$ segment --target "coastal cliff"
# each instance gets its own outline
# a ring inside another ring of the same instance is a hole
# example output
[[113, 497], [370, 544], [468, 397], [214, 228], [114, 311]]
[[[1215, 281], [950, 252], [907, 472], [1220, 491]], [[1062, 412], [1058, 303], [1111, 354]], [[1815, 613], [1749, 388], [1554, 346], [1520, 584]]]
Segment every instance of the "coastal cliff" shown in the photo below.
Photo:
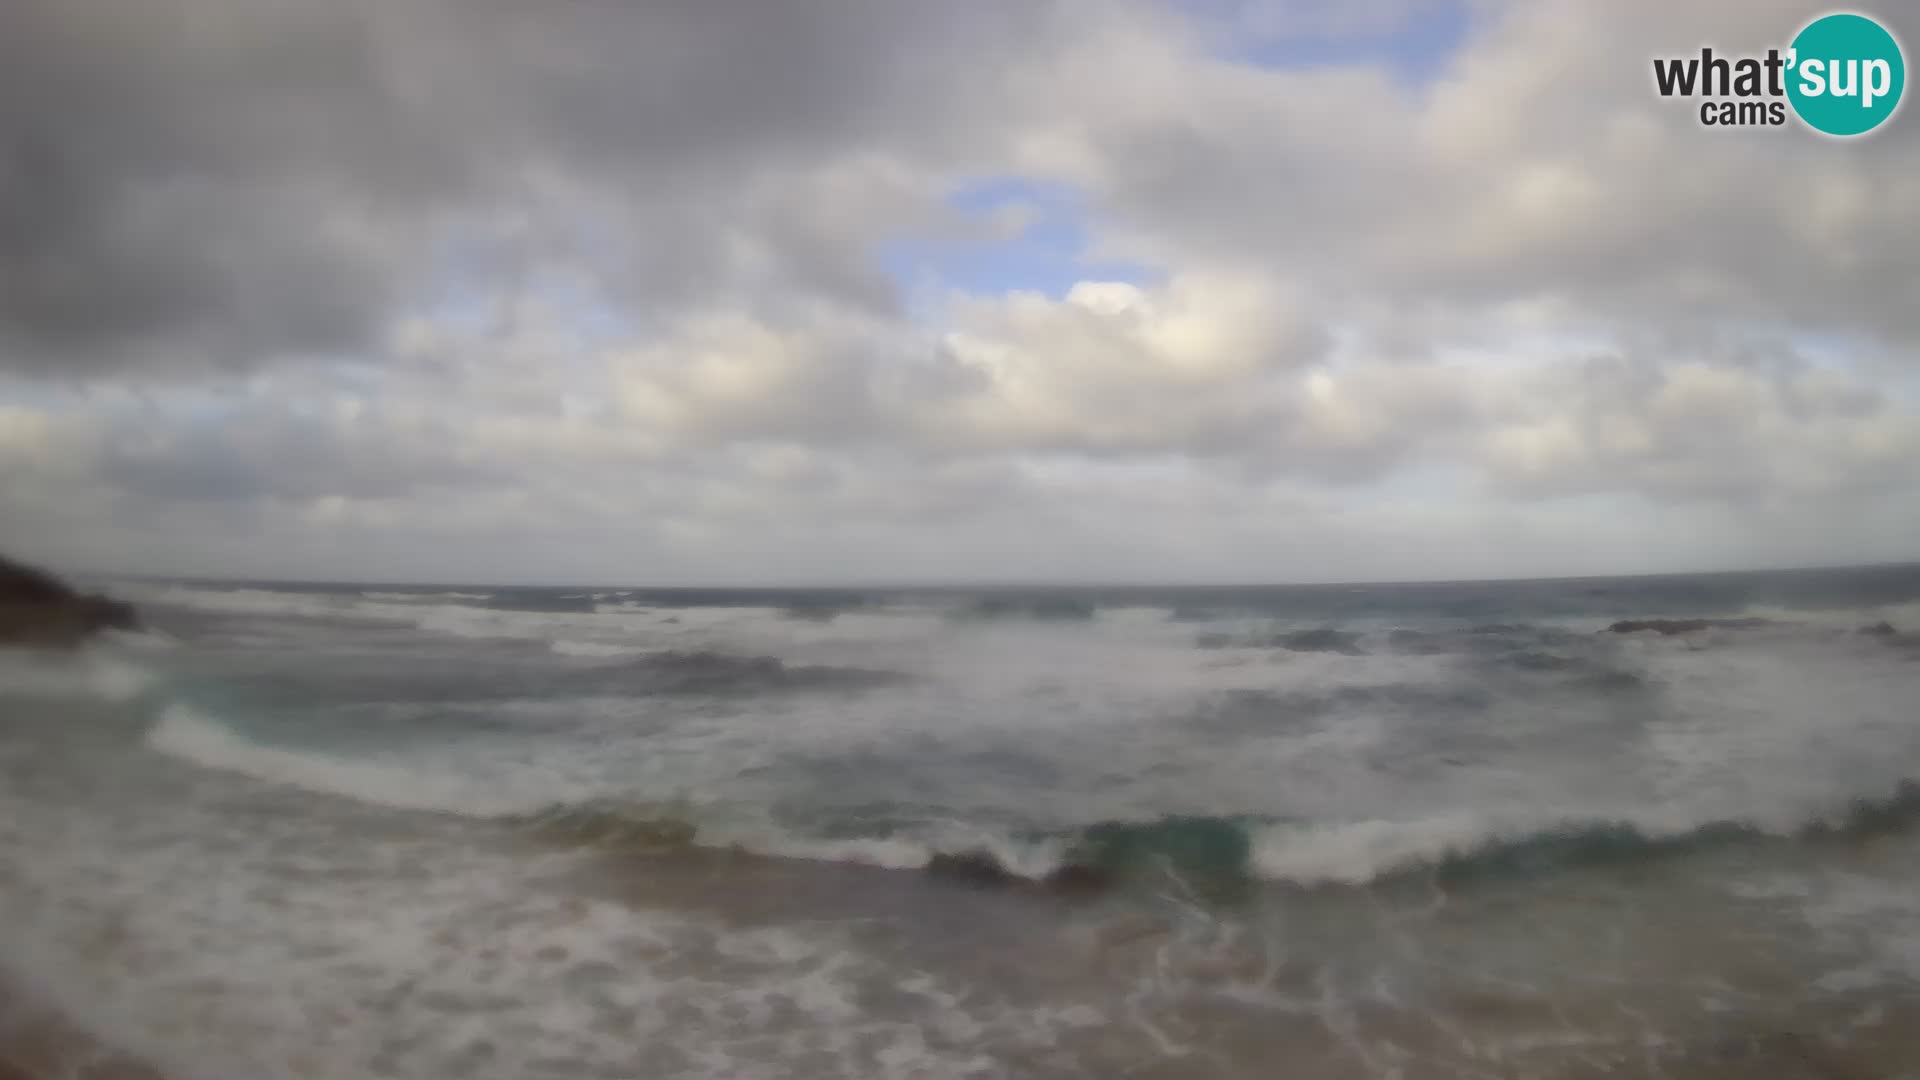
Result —
[[131, 605], [99, 595], [83, 594], [48, 573], [0, 556], [0, 647], [72, 648], [104, 629], [137, 629], [137, 617]]

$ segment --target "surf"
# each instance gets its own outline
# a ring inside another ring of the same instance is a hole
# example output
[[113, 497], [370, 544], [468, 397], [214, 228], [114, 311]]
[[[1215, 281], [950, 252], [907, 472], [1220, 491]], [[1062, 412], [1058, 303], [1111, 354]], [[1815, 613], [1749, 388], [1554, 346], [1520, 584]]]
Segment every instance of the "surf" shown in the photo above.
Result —
[[1840, 843], [1912, 827], [1920, 817], [1920, 784], [1905, 780], [1891, 790], [1831, 797], [1784, 820], [1778, 810], [1741, 817], [1691, 817], [1677, 809], [1614, 813], [1443, 813], [1402, 820], [1287, 822], [1248, 816], [1182, 816], [1101, 821], [1066, 829], [988, 827], [955, 820], [863, 834], [851, 820], [829, 836], [766, 822], [744, 826], [684, 801], [658, 802], [606, 794], [571, 800], [508, 791], [476, 778], [260, 744], [184, 705], [166, 707], [147, 740], [153, 749], [206, 767], [391, 809], [454, 815], [493, 822], [511, 833], [562, 848], [610, 853], [655, 854], [702, 848], [762, 857], [809, 860], [922, 872], [975, 884], [1097, 884], [1103, 888], [1181, 881], [1217, 896], [1259, 884], [1298, 888], [1363, 887], [1426, 875], [1453, 882], [1550, 874], [1572, 869], [1641, 863], [1741, 845]]

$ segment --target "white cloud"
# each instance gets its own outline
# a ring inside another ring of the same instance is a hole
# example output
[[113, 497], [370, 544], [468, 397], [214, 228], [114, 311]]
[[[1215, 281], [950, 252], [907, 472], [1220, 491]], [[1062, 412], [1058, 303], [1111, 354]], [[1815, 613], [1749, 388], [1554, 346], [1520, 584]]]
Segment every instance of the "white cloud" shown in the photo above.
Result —
[[1826, 500], [1901, 489], [1913, 483], [1908, 465], [1920, 451], [1920, 416], [1894, 408], [1871, 389], [1830, 371], [1771, 372], [1691, 360], [1662, 364], [1607, 358], [1555, 370], [1516, 411], [1520, 415], [1488, 431], [1481, 450], [1490, 478], [1515, 493], [1538, 496], [1598, 491], [1640, 492], [1662, 499], [1760, 503], [1811, 508]]
[[1146, 287], [1116, 282], [1080, 282], [1058, 301], [1030, 292], [989, 299], [963, 298], [954, 303], [943, 345], [959, 377], [948, 381], [949, 393], [921, 406], [924, 425], [939, 437], [959, 445], [991, 448], [1169, 452], [1243, 442], [1288, 373], [1313, 360], [1325, 342], [1299, 297], [1270, 281], [1254, 277], [1198, 273], [1176, 275], [1164, 285]]

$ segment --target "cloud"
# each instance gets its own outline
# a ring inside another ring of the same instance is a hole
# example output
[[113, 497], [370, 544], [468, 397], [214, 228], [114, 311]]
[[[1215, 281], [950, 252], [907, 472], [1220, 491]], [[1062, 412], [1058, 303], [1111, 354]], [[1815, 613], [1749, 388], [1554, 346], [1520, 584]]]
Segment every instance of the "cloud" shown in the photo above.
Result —
[[935, 437], [970, 446], [1035, 449], [1077, 449], [1093, 452], [1200, 452], [1246, 441], [1249, 425], [1260, 424], [1271, 384], [1312, 360], [1325, 346], [1324, 333], [1301, 302], [1281, 285], [1260, 278], [1202, 274], [1178, 275], [1163, 285], [1146, 287], [1117, 282], [1081, 282], [1058, 301], [1026, 292], [993, 299], [963, 299], [954, 304], [943, 346], [952, 373], [947, 394], [922, 406], [922, 422]]
[[1612, 355], [1553, 370], [1537, 383], [1532, 398], [1517, 405], [1516, 416], [1486, 431], [1480, 455], [1493, 482], [1516, 494], [1539, 497], [1603, 491], [1640, 492], [1665, 500], [1769, 504], [1796, 507], [1899, 488], [1909, 483], [1909, 464], [1920, 451], [1920, 414], [1895, 408], [1874, 388], [1834, 372], [1806, 368], [1766, 371], [1743, 365], [1692, 360], [1664, 363]]
[[166, 2], [136, 7], [93, 1], [24, 0], [0, 12], [0, 293], [0, 353], [12, 367], [81, 371], [138, 357], [177, 360], [183, 353], [230, 361], [267, 353], [352, 347], [394, 290], [395, 240], [416, 232], [436, 193], [450, 188], [461, 166], [432, 141], [415, 138], [410, 110], [385, 79], [379, 43], [351, 5], [303, 6]]
[[858, 326], [832, 320], [777, 328], [734, 312], [687, 318], [665, 339], [636, 350], [616, 352], [610, 357], [621, 415], [638, 429], [678, 443], [707, 443], [746, 439], [829, 443], [870, 433], [887, 421], [880, 377], [892, 340], [867, 338]]
[[[879, 576], [1420, 577], [1911, 555], [1919, 408], [1920, 132], [1910, 122], [1846, 145], [1792, 130], [1705, 132], [1687, 106], [1651, 92], [1651, 57], [1778, 44], [1814, 9], [1788, 0], [1724, 6], [1474, 0], [1439, 30], [1422, 4], [1201, 3], [759, 4], [357, 0], [315, 6], [228, 0], [22, 0], [0, 8], [0, 523], [0, 540], [108, 565], [266, 574], [551, 578], [554, 565], [610, 580]], [[993, 254], [941, 278], [946, 248]], [[1844, 537], [1791, 526], [1796, 516], [1847, 523]], [[913, 283], [887, 257], [919, 252]]]
[[106, 0], [21, 0], [0, 12], [0, 363], [19, 369], [84, 374], [122, 366], [249, 366], [291, 355], [365, 351], [406, 303], [429, 299], [443, 276], [493, 268], [510, 280], [529, 259], [558, 256], [593, 269], [627, 306], [771, 284], [886, 307], [892, 287], [869, 266], [859, 241], [922, 212], [919, 170], [969, 153], [1000, 101], [976, 73], [1046, 27], [1044, 7], [997, 2], [949, 10], [850, 0], [798, 9], [681, 2], [640, 6], [588, 0], [555, 9], [494, 0], [352, 0], [316, 6], [253, 0], [155, 0], [132, 9]]
[[1464, 306], [1532, 300], [1571, 300], [1608, 318], [1699, 325], [1737, 319], [1878, 335], [1913, 344], [1920, 330], [1910, 297], [1920, 282], [1910, 246], [1920, 230], [1920, 138], [1905, 124], [1858, 144], [1837, 145], [1780, 130], [1709, 132], [1685, 102], [1661, 100], [1651, 90], [1650, 58], [1685, 54], [1710, 41], [1724, 49], [1781, 45], [1819, 6], [1785, 1], [1724, 7], [1556, 2], [1482, 6], [1476, 33], [1431, 86], [1414, 92], [1396, 84], [1385, 67], [1270, 68], [1227, 64], [1145, 27], [1115, 30], [1071, 59], [1074, 125], [1043, 162], [1086, 187], [1117, 224], [1114, 248], [1153, 261], [1250, 261], [1297, 272], [1353, 294]]

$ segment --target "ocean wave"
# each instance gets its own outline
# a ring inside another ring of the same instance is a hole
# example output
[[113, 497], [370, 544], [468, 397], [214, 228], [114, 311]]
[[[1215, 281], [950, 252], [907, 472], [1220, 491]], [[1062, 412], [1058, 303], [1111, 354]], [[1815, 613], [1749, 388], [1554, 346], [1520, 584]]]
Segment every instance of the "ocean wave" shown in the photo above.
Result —
[[723, 848], [755, 855], [922, 871], [967, 883], [1083, 889], [1172, 880], [1200, 895], [1217, 895], [1261, 883], [1297, 887], [1362, 886], [1430, 872], [1449, 880], [1533, 875], [1573, 867], [1641, 861], [1745, 842], [1831, 841], [1907, 828], [1920, 814], [1920, 785], [1907, 784], [1884, 799], [1860, 799], [1784, 828], [1731, 818], [1690, 821], [1651, 815], [1525, 821], [1471, 813], [1443, 814], [1421, 819], [1307, 824], [1270, 823], [1246, 818], [1195, 816], [1098, 823], [1075, 830], [1014, 833], [969, 828], [957, 823], [916, 832], [860, 837], [815, 838], [772, 830], [745, 832], [708, 827], [679, 812], [610, 802], [549, 807], [510, 823], [572, 845], [621, 850]]
[[1868, 602], [1850, 606], [1791, 606], [1779, 604], [1752, 604], [1740, 611], [1741, 617], [1762, 619], [1772, 622], [1795, 622], [1810, 623], [1837, 630], [1850, 630], [1859, 626], [1887, 622], [1900, 629], [1911, 630], [1920, 629], [1920, 601], [1897, 601], [1893, 602]]
[[1012, 835], [950, 822], [907, 834], [817, 837], [763, 822], [750, 825], [704, 820], [700, 810], [683, 803], [661, 803], [616, 799], [595, 799], [576, 803], [552, 803], [533, 810], [500, 816], [499, 822], [522, 835], [564, 847], [590, 849], [610, 853], [649, 853], [707, 849], [760, 857], [836, 863], [901, 871], [927, 871], [955, 876], [957, 866], [990, 864], [1003, 878], [1041, 883], [1068, 866], [1062, 841], [1056, 837]]
[[594, 614], [598, 608], [591, 594], [558, 594], [536, 589], [504, 589], [490, 595], [485, 606], [493, 610], [515, 612], [557, 614]]
[[161, 630], [149, 626], [133, 630], [109, 629], [100, 634], [101, 639], [112, 643], [115, 647], [143, 653], [161, 652], [179, 648], [181, 641]]
[[[1357, 886], [1430, 871], [1452, 877], [1535, 873], [1568, 866], [1655, 858], [1733, 843], [1825, 841], [1909, 826], [1920, 814], [1920, 788], [1910, 784], [1862, 798], [1747, 808], [1738, 813], [1603, 807], [1500, 811], [1469, 809], [1389, 819], [1306, 822], [1254, 817], [1175, 817], [1144, 821], [1108, 821], [1070, 830], [896, 825], [863, 828], [854, 820], [822, 836], [771, 827], [742, 831], [676, 807], [553, 797], [575, 792], [551, 772], [526, 774], [507, 785], [445, 765], [417, 767], [260, 743], [183, 705], [165, 709], [147, 739], [152, 748], [201, 765], [379, 805], [506, 821], [546, 837], [586, 847], [726, 847], [766, 856], [922, 870], [965, 881], [1116, 883], [1171, 874], [1187, 882], [1239, 888], [1261, 881], [1295, 887]], [[885, 671], [791, 665], [772, 657], [693, 651], [649, 653], [631, 663], [652, 676], [656, 693], [881, 686], [902, 677]], [[1254, 695], [1226, 699], [1226, 725], [1315, 713], [1324, 706], [1318, 697]], [[130, 665], [96, 663], [87, 668], [88, 690], [67, 679], [61, 692], [127, 696], [142, 693], [151, 677]], [[1434, 694], [1470, 692], [1412, 686], [1342, 690], [1354, 700], [1448, 704]], [[11, 689], [15, 672], [0, 668], [0, 689]]]
[[288, 591], [243, 587], [224, 588], [171, 585], [156, 587], [137, 587], [124, 590], [127, 599], [138, 605], [173, 607], [210, 613], [273, 617], [315, 617], [326, 618], [350, 615], [358, 599], [357, 595]]
[[476, 779], [457, 775], [437, 775], [417, 769], [259, 743], [186, 705], [167, 705], [147, 737], [147, 745], [154, 750], [211, 769], [245, 775], [254, 779], [395, 809], [437, 812], [477, 818], [495, 818], [527, 812], [529, 804]]
[[598, 800], [581, 803], [552, 803], [535, 809], [502, 815], [499, 821], [528, 835], [564, 846], [579, 847], [660, 850], [675, 850], [693, 846], [698, 830], [687, 808], [675, 805], [655, 805], [607, 800]]
[[626, 620], [597, 615], [593, 600], [583, 597], [558, 599], [537, 595], [443, 591], [423, 592], [368, 590], [329, 593], [253, 588], [224, 588], [174, 585], [131, 590], [128, 597], [137, 603], [219, 614], [269, 618], [345, 620], [381, 625], [411, 626], [423, 632], [473, 640], [501, 639], [551, 642], [573, 637], [621, 631]]
[[1502, 653], [1517, 648], [1520, 641], [1532, 646], [1562, 644], [1576, 636], [1560, 628], [1519, 624], [1481, 624], [1462, 629], [1420, 629], [1397, 627], [1385, 634], [1385, 643], [1391, 651], [1406, 655], [1433, 655], [1456, 654], [1482, 655]]
[[1007, 619], [1057, 621], [1092, 621], [1099, 612], [1099, 604], [1079, 596], [1039, 593], [1020, 594], [993, 594], [977, 596], [949, 610], [949, 617], [962, 621]]
[[1700, 848], [1747, 841], [1832, 840], [1904, 828], [1920, 816], [1920, 785], [1905, 783], [1883, 798], [1857, 798], [1807, 815], [1790, 824], [1742, 819], [1691, 819], [1681, 814], [1640, 813], [1598, 817], [1573, 816], [1544, 820], [1460, 812], [1407, 821], [1372, 820], [1333, 824], [1264, 826], [1255, 833], [1250, 870], [1263, 879], [1300, 885], [1360, 885], [1413, 872], [1432, 871], [1454, 877], [1542, 872], [1569, 866], [1632, 861], [1690, 852]]
[[637, 645], [568, 639], [563, 638], [551, 641], [549, 648], [554, 654], [579, 658], [612, 658], [642, 654], [650, 650]]
[[389, 603], [480, 603], [493, 599], [494, 593], [476, 593], [452, 591], [402, 592], [363, 590], [357, 595], [366, 600]]
[[527, 613], [532, 617], [516, 617], [518, 613], [500, 612], [485, 608], [456, 605], [423, 605], [417, 614], [410, 617], [405, 613], [383, 613], [410, 623], [418, 629], [447, 636], [478, 640], [501, 638], [529, 640], [555, 640], [554, 635], [567, 628], [568, 622]]
[[1407, 819], [1304, 823], [1225, 816], [1185, 816], [1102, 822], [1067, 830], [989, 828], [958, 822], [898, 827], [862, 836], [856, 827], [821, 836], [764, 823], [751, 827], [715, 820], [685, 804], [594, 798], [570, 801], [524, 797], [482, 778], [260, 744], [182, 704], [167, 707], [147, 738], [151, 748], [203, 766], [386, 807], [490, 820], [546, 843], [613, 853], [720, 849], [751, 855], [920, 871], [961, 883], [1086, 890], [1174, 880], [1197, 895], [1218, 895], [1262, 883], [1290, 887], [1358, 887], [1429, 872], [1448, 880], [1535, 875], [1573, 867], [1651, 860], [1741, 843], [1829, 842], [1906, 829], [1920, 816], [1920, 784], [1905, 783], [1880, 797], [1839, 801], [1786, 818], [1700, 817], [1677, 811], [1576, 814], [1452, 812]]
[[1718, 618], [1666, 618], [1622, 620], [1609, 624], [1608, 631], [1617, 634], [1656, 633], [1664, 637], [1713, 630], [1748, 630], [1765, 628], [1775, 625], [1774, 620], [1756, 617]]
[[148, 693], [158, 680], [157, 673], [130, 661], [89, 651], [64, 656], [0, 649], [0, 695], [47, 700], [92, 700], [120, 703], [133, 701]]
[[897, 672], [863, 668], [791, 664], [772, 656], [735, 654], [711, 650], [668, 650], [650, 652], [634, 662], [654, 677], [649, 689], [659, 693], [690, 694], [721, 693], [755, 693], [773, 690], [802, 690], [867, 689], [899, 684], [907, 677]]
[[1202, 649], [1226, 649], [1233, 648], [1274, 649], [1291, 652], [1330, 653], [1351, 656], [1366, 656], [1366, 650], [1361, 647], [1362, 635], [1356, 632], [1340, 630], [1331, 626], [1271, 633], [1239, 634], [1220, 632], [1207, 632], [1196, 636], [1196, 646]]
[[503, 640], [545, 643], [549, 648], [561, 641], [598, 641], [647, 631], [644, 618], [637, 623], [633, 612], [594, 610], [590, 602], [583, 601], [577, 606], [540, 609], [508, 606], [498, 602], [483, 606], [452, 604], [386, 605], [367, 603], [360, 610], [371, 617], [402, 622], [428, 633], [471, 640]]

